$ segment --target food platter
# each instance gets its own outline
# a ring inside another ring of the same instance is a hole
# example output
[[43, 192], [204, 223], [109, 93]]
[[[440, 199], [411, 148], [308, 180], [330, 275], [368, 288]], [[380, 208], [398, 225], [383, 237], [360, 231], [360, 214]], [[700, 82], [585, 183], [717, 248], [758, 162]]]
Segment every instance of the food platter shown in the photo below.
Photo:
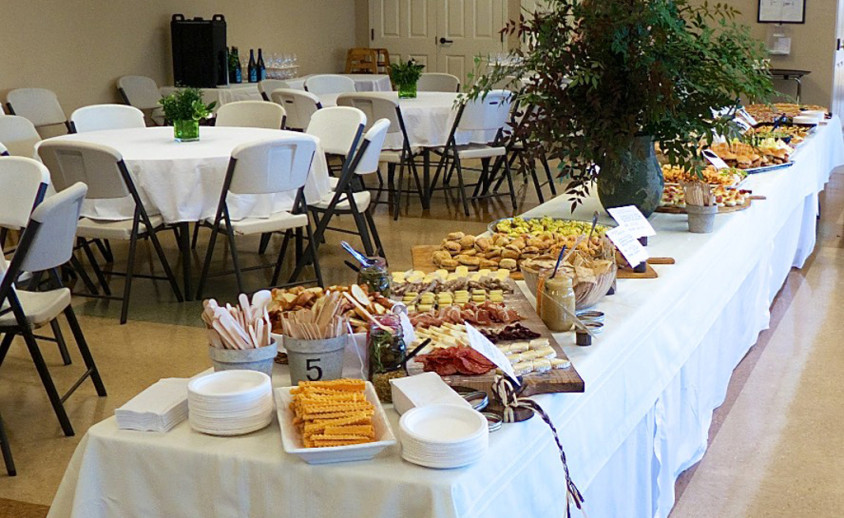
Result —
[[749, 174], [756, 174], [770, 172], [772, 171], [790, 167], [794, 165], [794, 161], [790, 161], [780, 164], [774, 164], [766, 166], [751, 168], [744, 170]]
[[[736, 212], [748, 209], [751, 205], [752, 198], [748, 197], [743, 204], [729, 207], [719, 206], [718, 211], [719, 214]], [[659, 213], [674, 214], [687, 214], [685, 207], [673, 205], [661, 205], [654, 211]]]

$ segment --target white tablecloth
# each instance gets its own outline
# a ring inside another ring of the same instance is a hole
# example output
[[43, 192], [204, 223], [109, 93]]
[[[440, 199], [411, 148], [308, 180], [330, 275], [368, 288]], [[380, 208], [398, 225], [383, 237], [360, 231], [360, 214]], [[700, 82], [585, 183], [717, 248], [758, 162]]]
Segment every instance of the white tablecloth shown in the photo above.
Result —
[[[228, 103], [247, 100], [261, 100], [263, 99], [256, 83], [243, 83], [224, 86], [219, 86], [215, 88], [200, 88], [203, 98], [206, 103], [215, 102], [217, 103], [214, 109], [215, 112], [221, 106]], [[178, 87], [172, 86], [165, 86], [158, 89], [163, 97], [169, 95], [178, 89]]]
[[[556, 335], [585, 381], [586, 393], [547, 395], [535, 397], [553, 418], [567, 452], [573, 478], [585, 494], [589, 517], [666, 517], [674, 501], [673, 484], [677, 474], [700, 458], [705, 450], [712, 410], [722, 402], [732, 370], [768, 323], [770, 303], [792, 266], [801, 266], [813, 247], [818, 195], [832, 168], [844, 162], [840, 120], [834, 119], [799, 151], [795, 167], [750, 178], [747, 187], [768, 198], [739, 213], [717, 216], [715, 233], [701, 236], [687, 232], [686, 216], [657, 214], [651, 219], [658, 232], [649, 245], [650, 255], [675, 257], [676, 265], [655, 267], [661, 277], [651, 280], [618, 280], [618, 293], [597, 305], [606, 315], [606, 330], [591, 348], [575, 347], [571, 333]], [[282, 452], [277, 423], [260, 432], [237, 438], [215, 438], [193, 432], [184, 424], [166, 434], [119, 431], [112, 418], [92, 427], [75, 452], [52, 506], [49, 517], [189, 517], [196, 516], [413, 518], [418, 517], [560, 517], [564, 504], [560, 459], [547, 428], [538, 418], [507, 426], [490, 436], [490, 452], [476, 465], [456, 470], [428, 470], [402, 461], [394, 447], [372, 461], [314, 467]], [[568, 215], [566, 199], [555, 198], [527, 215]], [[590, 215], [596, 201], [590, 199], [577, 215]]]
[[[106, 145], [117, 149], [123, 156], [148, 211], [161, 214], [167, 223], [194, 221], [214, 217], [231, 152], [239, 144], [273, 136], [299, 134], [279, 130], [225, 127], [200, 127], [200, 141], [179, 143], [173, 140], [173, 127], [150, 127], [145, 128], [101, 131], [67, 135], [53, 138], [62, 141], [80, 141]], [[295, 193], [281, 193], [273, 195], [228, 195], [229, 207], [234, 220], [246, 217], [268, 217], [271, 213], [291, 209]], [[83, 215], [96, 219], [111, 220], [131, 218], [134, 205], [129, 198], [112, 200], [87, 200], [83, 206]], [[324, 154], [317, 151], [305, 188], [306, 199], [312, 201], [320, 200], [331, 191]]]
[[[392, 90], [392, 86], [389, 76], [384, 74], [338, 74], [352, 79], [355, 83], [356, 90], [359, 92], [368, 92], [379, 91], [388, 92]], [[307, 78], [318, 74], [312, 74], [304, 76], [285, 80], [289, 84], [291, 88], [304, 90], [304, 84]]]
[[[459, 94], [448, 92], [418, 92], [416, 98], [399, 100], [402, 114], [410, 142], [412, 146], [427, 147], [443, 146], [446, 142], [457, 112], [456, 100]], [[489, 143], [495, 136], [495, 132], [483, 131], [470, 132], [462, 131], [454, 135], [458, 145], [473, 143]], [[383, 146], [387, 149], [401, 149], [402, 143], [401, 134], [389, 134]], [[336, 106], [336, 100], [339, 94], [327, 94], [319, 97], [324, 107]], [[389, 92], [382, 95], [392, 99], [398, 99], [398, 92]]]

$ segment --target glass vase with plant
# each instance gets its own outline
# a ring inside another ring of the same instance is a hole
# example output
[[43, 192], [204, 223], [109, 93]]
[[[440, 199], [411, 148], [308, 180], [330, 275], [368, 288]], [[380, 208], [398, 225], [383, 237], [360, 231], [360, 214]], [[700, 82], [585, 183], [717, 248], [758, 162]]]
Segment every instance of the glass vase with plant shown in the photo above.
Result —
[[419, 64], [411, 59], [405, 63], [400, 60], [398, 64], [392, 64], [390, 68], [390, 77], [398, 90], [398, 94], [399, 98], [415, 98], [417, 95], [417, 83], [421, 75], [425, 65]]
[[217, 102], [212, 102], [206, 105], [203, 101], [201, 91], [196, 88], [182, 88], [175, 91], [159, 101], [163, 108], [166, 121], [172, 124], [174, 128], [174, 139], [180, 142], [195, 141], [199, 139], [199, 121], [210, 117]]
[[[699, 153], [701, 141], [710, 144], [715, 134], [730, 135], [736, 133], [731, 121], [738, 99], [765, 100], [773, 94], [772, 80], [763, 63], [766, 55], [762, 43], [752, 38], [747, 27], [736, 22], [737, 10], [726, 5], [686, 0], [547, 0], [545, 8], [508, 23], [502, 33], [519, 37], [521, 45], [510, 53], [509, 66], [493, 68], [475, 82], [470, 95], [476, 97], [505, 82], [516, 91], [519, 102], [535, 108], [527, 113], [521, 137], [541, 143], [549, 158], [559, 159], [559, 175], [569, 181], [566, 190], [574, 209], [597, 180], [598, 193], [605, 208], [634, 203], [647, 215], [658, 206], [664, 182], [653, 149], [656, 141], [669, 163], [700, 172]], [[718, 116], [714, 113], [726, 107], [733, 107]]]

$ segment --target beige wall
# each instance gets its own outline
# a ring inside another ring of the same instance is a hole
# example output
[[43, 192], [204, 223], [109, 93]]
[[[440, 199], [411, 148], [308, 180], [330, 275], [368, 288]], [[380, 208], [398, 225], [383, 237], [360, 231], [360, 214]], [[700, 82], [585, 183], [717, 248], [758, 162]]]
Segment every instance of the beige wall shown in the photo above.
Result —
[[[806, 0], [806, 24], [787, 25], [792, 37], [791, 52], [789, 56], [770, 56], [772, 67], [810, 70], [811, 74], [805, 77], [803, 81], [802, 102], [831, 107], [835, 42], [835, 31], [837, 0]], [[721, 0], [722, 2], [733, 6], [742, 12], [741, 20], [750, 26], [752, 34], [766, 43], [773, 25], [756, 23], [758, 0]], [[794, 81], [785, 82], [780, 80], [775, 80], [775, 87], [779, 90], [793, 96], [795, 91]]]
[[172, 73], [169, 25], [171, 13], [183, 13], [188, 17], [201, 16], [207, 19], [217, 12], [227, 17], [227, 43], [245, 49], [261, 47], [267, 52], [297, 53], [302, 73], [342, 71], [346, 50], [355, 44], [355, 2], [348, 0], [192, 0], [3, 0], [0, 63], [0, 99], [5, 100], [6, 91], [19, 87], [35, 86], [49, 88], [57, 93], [68, 115], [78, 106], [118, 100], [114, 82], [121, 75], [136, 74], [151, 76], [160, 84], [172, 84]]

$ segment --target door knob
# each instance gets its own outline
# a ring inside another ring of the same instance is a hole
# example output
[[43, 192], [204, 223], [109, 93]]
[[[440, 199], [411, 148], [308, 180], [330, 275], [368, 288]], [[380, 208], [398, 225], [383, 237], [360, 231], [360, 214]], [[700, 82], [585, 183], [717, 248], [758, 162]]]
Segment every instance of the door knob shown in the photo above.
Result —
[[453, 43], [453, 40], [447, 39], [444, 37], [440, 37], [439, 42], [441, 44], [449, 44]]

